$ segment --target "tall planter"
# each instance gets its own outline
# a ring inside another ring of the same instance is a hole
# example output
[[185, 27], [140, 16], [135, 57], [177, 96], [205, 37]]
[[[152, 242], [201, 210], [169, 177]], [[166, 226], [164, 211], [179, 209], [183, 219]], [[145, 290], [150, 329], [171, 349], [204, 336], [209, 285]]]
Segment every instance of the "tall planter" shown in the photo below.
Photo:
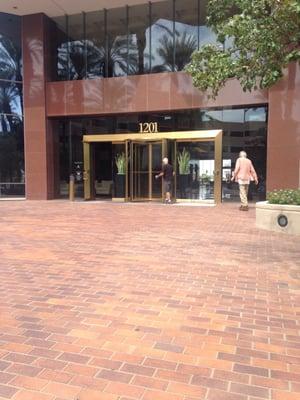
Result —
[[181, 174], [180, 176], [179, 174], [179, 190], [180, 198], [184, 199], [187, 198], [187, 194], [189, 186], [189, 175], [185, 174]]
[[267, 201], [256, 203], [256, 226], [259, 228], [272, 231], [292, 234], [296, 235], [300, 235], [300, 205], [291, 205], [271, 204]]
[[183, 148], [182, 152], [178, 152], [177, 158], [179, 170], [179, 193], [181, 198], [183, 199], [187, 198], [187, 193], [189, 185], [190, 167], [190, 152]]
[[125, 198], [126, 177], [126, 175], [122, 174], [116, 174], [115, 179], [115, 197], [118, 198]]

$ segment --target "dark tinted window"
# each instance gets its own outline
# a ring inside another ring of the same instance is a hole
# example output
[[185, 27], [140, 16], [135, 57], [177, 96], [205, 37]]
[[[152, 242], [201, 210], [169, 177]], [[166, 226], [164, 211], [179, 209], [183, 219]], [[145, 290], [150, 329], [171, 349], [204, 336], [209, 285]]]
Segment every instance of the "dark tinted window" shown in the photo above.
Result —
[[174, 67], [175, 56], [174, 35], [174, 27], [173, 16], [174, 12], [173, 5], [174, 5], [173, 1], [166, 1], [152, 4], [151, 11], [152, 26], [151, 27], [151, 73], [160, 72], [172, 71]]
[[22, 76], [21, 45], [21, 18], [13, 15], [0, 13], [0, 197], [7, 197], [24, 196], [25, 192], [24, 150], [23, 127], [23, 121]]
[[61, 17], [58, 17], [53, 20], [56, 24], [55, 34], [52, 34], [54, 45], [53, 55], [54, 61], [57, 67], [56, 69], [56, 73], [53, 77], [54, 80], [69, 80], [69, 55], [68, 46], [67, 27], [67, 23], [68, 19], [65, 15]]
[[22, 81], [21, 44], [21, 21], [20, 17], [4, 13], [0, 13], [0, 79], [4, 79], [18, 81]]
[[128, 53], [127, 30], [127, 10], [124, 6], [123, 8], [112, 9], [107, 11], [107, 33], [106, 52], [107, 50], [106, 58], [106, 76], [110, 77], [127, 75], [129, 67], [128, 62]]
[[90, 78], [101, 77], [105, 76], [105, 18], [104, 11], [97, 11], [95, 12], [87, 13], [85, 17], [86, 36], [87, 66], [87, 77]]
[[198, 39], [199, 28], [198, 23], [199, 23], [198, 8], [198, 0], [177, 0], [175, 4], [176, 4], [175, 13], [175, 71], [183, 70], [186, 64], [190, 63], [191, 56], [194, 51], [198, 49], [199, 40]]
[[150, 48], [151, 31], [150, 24], [150, 9], [149, 4], [144, 4], [136, 6], [129, 7], [129, 28], [128, 26], [129, 31], [128, 46], [129, 44], [128, 52], [129, 50], [128, 58], [129, 66], [128, 71], [130, 75], [135, 74], [143, 74], [149, 72], [150, 68], [151, 57]]
[[68, 17], [68, 33], [69, 41], [68, 39], [69, 65], [69, 77], [71, 80], [82, 79], [86, 78], [86, 66], [87, 62], [86, 57], [86, 52], [84, 36], [84, 14], [76, 14]]

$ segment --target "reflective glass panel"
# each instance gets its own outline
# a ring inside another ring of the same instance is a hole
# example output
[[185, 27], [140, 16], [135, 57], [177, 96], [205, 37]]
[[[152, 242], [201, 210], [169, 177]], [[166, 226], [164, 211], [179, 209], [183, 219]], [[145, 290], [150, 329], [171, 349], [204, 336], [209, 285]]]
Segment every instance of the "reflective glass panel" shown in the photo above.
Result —
[[69, 75], [68, 70], [69, 72], [68, 63], [68, 49], [67, 26], [67, 18], [68, 17], [64, 16], [54, 18], [54, 22], [56, 23], [55, 36], [54, 31], [52, 36], [54, 43], [53, 42], [54, 49], [52, 53], [55, 61], [54, 62], [56, 65], [56, 72], [54, 69], [53, 80], [68, 80]]
[[25, 196], [25, 178], [24, 155], [23, 124], [22, 117], [4, 114], [0, 114], [0, 197], [8, 197]]
[[[22, 84], [18, 83], [0, 80], [0, 113], [3, 114], [12, 115], [17, 114], [21, 119], [22, 113], [23, 104], [22, 91]], [[10, 131], [10, 127], [9, 123], [6, 130], [5, 125], [5, 119], [1, 121], [4, 125], [2, 127], [3, 130]]]
[[148, 73], [150, 68], [150, 25], [149, 4], [145, 4], [136, 6], [129, 7], [129, 19], [128, 56], [128, 71], [129, 75], [137, 74], [141, 74]]
[[184, 69], [185, 65], [189, 63], [191, 58], [192, 53], [198, 48], [198, 0], [176, 0], [175, 19], [175, 71], [180, 71]]
[[126, 157], [126, 148], [127, 144], [113, 144], [112, 147], [113, 151], [112, 155], [112, 159], [110, 165], [110, 170], [112, 165], [113, 177], [113, 197], [118, 198], [125, 198], [126, 194], [126, 175], [128, 172], [128, 161]]
[[175, 58], [174, 35], [173, 10], [173, 1], [164, 1], [166, 2], [153, 3], [151, 7], [151, 18], [152, 22], [151, 33], [151, 72], [154, 73], [160, 72], [173, 71]]
[[230, 110], [226, 109], [222, 111], [223, 115], [223, 172], [222, 176], [223, 180], [223, 192], [222, 194], [223, 200], [230, 200], [239, 201], [239, 189], [237, 184], [230, 181], [231, 176], [235, 166], [235, 163], [240, 151], [244, 150], [252, 161], [255, 169], [259, 178], [259, 185], [257, 186], [251, 183], [249, 189], [249, 200], [264, 200], [266, 193], [266, 156], [267, 126], [266, 122], [267, 114], [267, 109], [264, 107], [257, 107], [259, 108], [233, 109]]
[[215, 44], [217, 43], [217, 39], [216, 35], [212, 30], [211, 28], [207, 26], [206, 18], [207, 16], [207, 6], [208, 0], [200, 0], [200, 17], [199, 38], [199, 44], [200, 48], [205, 45], [208, 44]]
[[87, 62], [87, 77], [90, 78], [101, 77], [105, 76], [105, 29], [104, 12], [102, 11], [93, 12], [87, 13], [85, 18], [86, 24], [86, 40]]
[[155, 178], [162, 170], [162, 143], [153, 143], [151, 144], [152, 160], [151, 170], [152, 188], [152, 199], [161, 199], [162, 197], [162, 183], [161, 179], [157, 179]]
[[0, 13], [0, 79], [12, 80], [17, 81], [22, 81], [22, 74], [21, 41], [21, 17], [13, 15], [4, 13]]
[[133, 186], [133, 199], [138, 200], [149, 199], [149, 161], [150, 163], [149, 156], [149, 145], [142, 143], [134, 143], [133, 146], [132, 162], [133, 162], [132, 168]]
[[177, 198], [181, 199], [198, 200], [214, 200], [214, 171], [215, 165], [214, 142], [181, 142], [177, 144]]
[[107, 11], [107, 27], [106, 50], [106, 76], [110, 77], [127, 75], [128, 71], [128, 53], [127, 30], [127, 11], [125, 7], [113, 9]]
[[86, 62], [87, 64], [86, 55], [86, 51], [84, 37], [84, 14], [77, 14], [75, 15], [70, 15], [68, 18], [68, 31], [69, 41], [68, 45], [69, 59], [69, 80], [84, 79], [86, 76]]

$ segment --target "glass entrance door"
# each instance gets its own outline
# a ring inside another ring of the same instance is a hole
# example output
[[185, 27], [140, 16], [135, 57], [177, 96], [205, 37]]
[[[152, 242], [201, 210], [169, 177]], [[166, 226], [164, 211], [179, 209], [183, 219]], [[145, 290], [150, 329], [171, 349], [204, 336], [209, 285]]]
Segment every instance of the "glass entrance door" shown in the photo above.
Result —
[[162, 197], [162, 183], [160, 179], [156, 181], [155, 176], [161, 171], [162, 155], [162, 142], [131, 142], [131, 199], [134, 201], [160, 200]]
[[191, 141], [182, 141], [180, 140], [176, 142], [177, 165], [176, 172], [177, 170], [176, 178], [177, 198], [178, 200], [219, 202], [221, 194], [221, 177], [220, 173], [221, 165], [221, 155], [220, 144], [213, 140]]

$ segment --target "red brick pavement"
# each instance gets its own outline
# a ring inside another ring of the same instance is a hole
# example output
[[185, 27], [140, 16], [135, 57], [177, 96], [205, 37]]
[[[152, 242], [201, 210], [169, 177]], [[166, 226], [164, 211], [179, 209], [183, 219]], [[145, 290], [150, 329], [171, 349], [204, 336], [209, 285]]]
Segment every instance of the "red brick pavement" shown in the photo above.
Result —
[[153, 205], [115, 205], [107, 203], [72, 203], [56, 201], [52, 202], [0, 202], [0, 279], [0, 398], [19, 400], [251, 400], [259, 399], [295, 400], [300, 398], [300, 298], [299, 294], [300, 256], [299, 238], [257, 230], [254, 225], [254, 210], [244, 213], [238, 212], [235, 205], [225, 205], [214, 208]]

